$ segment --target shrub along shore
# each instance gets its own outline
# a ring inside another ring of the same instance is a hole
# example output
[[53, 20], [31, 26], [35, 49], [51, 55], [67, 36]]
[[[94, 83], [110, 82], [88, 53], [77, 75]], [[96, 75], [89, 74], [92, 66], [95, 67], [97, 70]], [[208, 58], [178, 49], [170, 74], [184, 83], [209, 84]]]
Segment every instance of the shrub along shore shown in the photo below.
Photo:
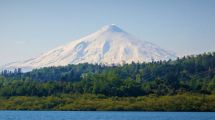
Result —
[[44, 97], [32, 96], [15, 96], [7, 98], [0, 98], [0, 109], [3, 110], [52, 110], [75, 111], [215, 111], [215, 95], [210, 95], [192, 94], [186, 93], [188, 94], [180, 94], [172, 96], [152, 96], [154, 95], [149, 96], [129, 97], [107, 97], [103, 95], [99, 95], [85, 94], [80, 95], [76, 94], [72, 95], [67, 94], [56, 96], [48, 96]]

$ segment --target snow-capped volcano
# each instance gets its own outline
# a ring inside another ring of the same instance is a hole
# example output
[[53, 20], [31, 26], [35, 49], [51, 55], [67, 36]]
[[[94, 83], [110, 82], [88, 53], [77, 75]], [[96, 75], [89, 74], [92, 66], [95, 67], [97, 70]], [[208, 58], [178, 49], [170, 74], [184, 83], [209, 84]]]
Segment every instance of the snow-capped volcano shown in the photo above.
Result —
[[31, 70], [35, 68], [38, 68], [52, 66], [62, 66], [70, 64], [87, 63], [117, 64], [136, 62], [149, 62], [153, 60], [161, 60], [174, 59], [177, 57], [171, 52], [167, 51], [152, 43], [146, 41], [142, 41], [137, 39], [128, 33], [116, 26], [112, 24], [113, 25], [108, 25], [103, 27], [98, 31], [80, 39], [72, 41], [68, 44], [60, 46], [45, 53], [35, 58], [26, 61], [13, 63], [3, 66], [3, 69], [10, 69], [21, 68], [25, 71], [26, 70]]

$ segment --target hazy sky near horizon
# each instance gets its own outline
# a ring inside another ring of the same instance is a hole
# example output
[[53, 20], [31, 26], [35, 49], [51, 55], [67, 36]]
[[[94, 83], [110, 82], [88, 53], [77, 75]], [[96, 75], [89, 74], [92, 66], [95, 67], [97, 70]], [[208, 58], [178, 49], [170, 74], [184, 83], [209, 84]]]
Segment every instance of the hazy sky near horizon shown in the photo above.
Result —
[[102, 26], [110, 24], [115, 24], [124, 30], [143, 40], [149, 41], [158, 45], [165, 49], [173, 51], [181, 55], [188, 54], [196, 54], [211, 51], [215, 51], [215, 0], [18, 0], [0, 0], [0, 65], [12, 62], [25, 60], [38, 55], [51, 49], [87, 35], [101, 28]]

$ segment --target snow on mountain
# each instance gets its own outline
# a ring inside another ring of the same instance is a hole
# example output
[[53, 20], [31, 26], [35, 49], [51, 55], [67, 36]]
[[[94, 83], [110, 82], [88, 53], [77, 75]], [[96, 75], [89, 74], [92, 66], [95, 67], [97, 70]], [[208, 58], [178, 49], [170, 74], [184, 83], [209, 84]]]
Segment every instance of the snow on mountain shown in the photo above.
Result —
[[167, 51], [152, 43], [146, 41], [142, 41], [137, 39], [128, 33], [116, 26], [112, 24], [113, 25], [108, 25], [103, 27], [98, 31], [80, 39], [72, 41], [69, 44], [58, 47], [47, 52], [35, 58], [25, 61], [8, 64], [2, 67], [2, 69], [7, 69], [11, 70], [17, 68], [21, 68], [25, 71], [28, 71], [37, 68], [52, 66], [62, 66], [70, 64], [88, 63], [111, 64], [121, 64], [125, 62], [127, 63], [136, 62], [149, 62], [153, 60], [157, 61], [158, 60], [163, 60], [174, 59], [177, 57], [171, 52]]

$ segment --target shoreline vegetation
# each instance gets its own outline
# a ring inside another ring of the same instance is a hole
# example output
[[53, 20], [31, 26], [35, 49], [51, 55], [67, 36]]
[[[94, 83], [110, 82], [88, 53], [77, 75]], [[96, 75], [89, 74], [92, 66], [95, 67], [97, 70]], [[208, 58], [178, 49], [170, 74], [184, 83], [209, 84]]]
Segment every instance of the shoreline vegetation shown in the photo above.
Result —
[[83, 95], [72, 95], [66, 94], [58, 96], [48, 96], [44, 97], [32, 96], [15, 96], [7, 98], [0, 98], [0, 110], [39, 110], [74, 111], [179, 111], [203, 111], [201, 112], [208, 111], [215, 111], [215, 95], [207, 95], [195, 94], [185, 93], [187, 94], [182, 94], [171, 96], [155, 96], [151, 95], [151, 96], [128, 97], [107, 97], [103, 95], [81, 94]]
[[44, 97], [32, 96], [15, 96], [7, 98], [0, 98], [0, 110], [43, 110], [66, 111], [176, 111], [181, 112], [190, 111], [197, 111], [201, 112], [210, 111], [215, 111], [215, 95], [207, 95], [195, 94], [185, 93], [187, 94], [182, 94], [171, 96], [155, 96], [151, 95], [151, 96], [128, 97], [109, 97], [102, 95], [83, 94], [79, 95], [77, 94], [71, 95], [67, 94], [56, 96], [48, 96]]
[[206, 53], [198, 55], [184, 57], [176, 60], [160, 61], [153, 61], [150, 63], [136, 63], [108, 66], [96, 64], [83, 64], [54, 67], [48, 67], [34, 70], [23, 74], [21, 69], [16, 69], [13, 71], [3, 70], [0, 76], [0, 110], [63, 110], [86, 111], [215, 111], [215, 52], [212, 53]]

